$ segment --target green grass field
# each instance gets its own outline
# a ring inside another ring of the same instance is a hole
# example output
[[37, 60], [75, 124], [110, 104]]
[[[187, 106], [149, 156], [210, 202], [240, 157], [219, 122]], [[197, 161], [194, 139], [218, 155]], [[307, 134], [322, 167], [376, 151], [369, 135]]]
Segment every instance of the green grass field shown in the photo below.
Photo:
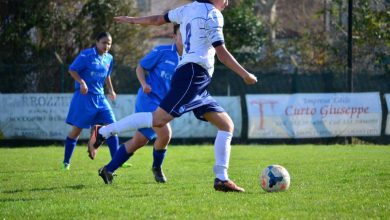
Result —
[[[73, 155], [71, 171], [60, 171], [64, 148], [58, 146], [26, 148], [0, 148], [0, 219], [223, 219], [390, 219], [390, 146], [316, 146], [312, 145], [294, 146], [252, 146], [233, 146], [230, 164], [230, 178], [246, 189], [245, 193], [224, 193], [214, 191], [212, 167], [214, 161], [213, 148], [209, 146], [173, 146], [169, 149], [164, 165], [164, 170], [169, 182], [165, 184], [156, 184], [151, 171], [152, 147], [140, 149], [129, 161], [133, 166], [129, 168], [120, 168], [112, 185], [105, 185], [97, 173], [98, 168], [107, 163], [110, 158], [106, 146], [99, 150], [96, 160], [92, 161], [88, 158], [85, 147], [78, 147]], [[281, 164], [287, 168], [291, 176], [291, 186], [287, 192], [277, 193], [265, 193], [259, 185], [259, 175], [262, 169], [271, 164]]]

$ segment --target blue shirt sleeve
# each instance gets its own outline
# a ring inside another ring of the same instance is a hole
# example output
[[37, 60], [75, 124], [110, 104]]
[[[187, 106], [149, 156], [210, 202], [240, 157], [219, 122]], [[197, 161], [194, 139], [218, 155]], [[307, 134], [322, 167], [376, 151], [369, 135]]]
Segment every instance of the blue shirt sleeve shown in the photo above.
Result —
[[108, 76], [110, 76], [112, 72], [114, 64], [114, 59], [111, 59], [110, 67], [109, 68], [108, 72]]
[[87, 67], [87, 57], [84, 53], [80, 53], [72, 63], [69, 68], [69, 70], [75, 71], [75, 72], [79, 73]]
[[141, 67], [148, 71], [152, 70], [158, 64], [160, 59], [162, 55], [161, 51], [156, 47], [145, 56], [141, 59], [140, 63], [139, 63]]

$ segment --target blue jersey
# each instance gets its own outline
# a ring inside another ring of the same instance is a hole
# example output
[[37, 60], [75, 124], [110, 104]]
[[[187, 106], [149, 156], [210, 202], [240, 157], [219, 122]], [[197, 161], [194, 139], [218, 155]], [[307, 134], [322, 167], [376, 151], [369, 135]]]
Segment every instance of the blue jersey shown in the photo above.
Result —
[[[150, 85], [152, 89], [151, 93], [147, 94], [144, 93], [142, 87], [138, 91], [136, 102], [135, 111], [138, 112], [152, 112], [156, 110], [162, 100], [170, 89], [171, 80], [175, 71], [175, 70], [180, 58], [177, 52], [177, 49], [175, 44], [171, 45], [167, 45], [159, 46], [155, 48], [140, 61], [140, 66], [149, 72], [146, 76], [146, 82]], [[152, 128], [143, 128], [138, 130], [148, 139], [152, 140], [156, 135]]]
[[[104, 89], [105, 79], [111, 74], [113, 67], [113, 56], [108, 53], [104, 53], [103, 55], [99, 55], [97, 51], [96, 47], [92, 48], [89, 48], [81, 51], [77, 58], [73, 62], [69, 68], [69, 70], [77, 72], [80, 76], [86, 83], [88, 87], [88, 92], [94, 94], [104, 94]], [[80, 91], [80, 85], [76, 80], [75, 85], [75, 89]]]
[[179, 61], [179, 56], [177, 52], [177, 49], [175, 44], [172, 45], [164, 45], [156, 47], [140, 61], [140, 66], [149, 72], [146, 76], [146, 82], [150, 85], [152, 89], [151, 93], [147, 94], [144, 93], [142, 87], [139, 90], [137, 99], [141, 101], [144, 99], [151, 99], [155, 101], [158, 106], [160, 102], [165, 96], [170, 88], [171, 80]]

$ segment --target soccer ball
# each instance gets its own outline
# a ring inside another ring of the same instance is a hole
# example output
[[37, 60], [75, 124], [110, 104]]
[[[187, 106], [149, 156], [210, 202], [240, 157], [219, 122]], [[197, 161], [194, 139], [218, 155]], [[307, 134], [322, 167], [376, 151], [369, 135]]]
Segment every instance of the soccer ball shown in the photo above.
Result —
[[279, 165], [270, 165], [263, 170], [260, 176], [260, 180], [261, 186], [266, 192], [274, 192], [285, 191], [289, 188], [290, 184], [290, 176], [287, 170], [283, 167]]

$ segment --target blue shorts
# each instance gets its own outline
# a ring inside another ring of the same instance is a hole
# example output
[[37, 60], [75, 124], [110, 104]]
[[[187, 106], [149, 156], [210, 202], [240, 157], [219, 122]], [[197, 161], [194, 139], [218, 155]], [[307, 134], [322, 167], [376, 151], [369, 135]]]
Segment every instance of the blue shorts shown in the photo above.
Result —
[[194, 115], [200, 120], [206, 121], [204, 118], [204, 114], [208, 112], [225, 112], [225, 111], [206, 90], [211, 81], [211, 78], [206, 70], [198, 64], [192, 63], [188, 63], [178, 68], [173, 76], [171, 83], [171, 88], [160, 104], [160, 107], [174, 117], [179, 117], [186, 112], [193, 111]]
[[[156, 97], [157, 98], [153, 98], [146, 94], [141, 91], [139, 91], [137, 95], [135, 107], [135, 112], [154, 112], [157, 108], [160, 102], [160, 99]], [[141, 128], [143, 129], [138, 129], [139, 132], [150, 141], [154, 139], [156, 135], [155, 131], [151, 128]]]
[[106, 98], [103, 94], [91, 94], [89, 93], [85, 95], [82, 94], [78, 91], [76, 91], [73, 96], [70, 104], [69, 111], [67, 116], [66, 123], [75, 126], [79, 128], [84, 128], [88, 129], [92, 126], [96, 124], [109, 124], [115, 122], [115, 117], [111, 107]]

